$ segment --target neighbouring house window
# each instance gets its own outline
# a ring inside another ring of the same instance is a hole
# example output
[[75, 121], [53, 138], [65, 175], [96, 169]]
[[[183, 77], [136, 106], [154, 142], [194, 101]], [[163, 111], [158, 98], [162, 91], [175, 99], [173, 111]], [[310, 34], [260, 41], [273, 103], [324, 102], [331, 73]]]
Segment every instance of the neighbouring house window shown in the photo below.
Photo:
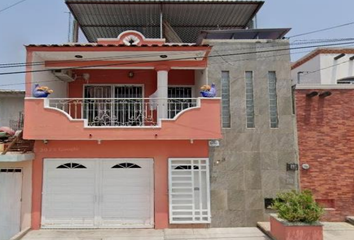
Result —
[[269, 102], [270, 122], [271, 129], [272, 128], [277, 128], [278, 126], [278, 115], [277, 102], [276, 83], [276, 72], [274, 71], [270, 71], [268, 72], [268, 76]]
[[221, 87], [222, 107], [222, 127], [225, 128], [230, 128], [231, 126], [230, 107], [230, 81], [229, 72], [227, 71], [222, 71]]
[[245, 72], [246, 90], [246, 122], [247, 128], [254, 128], [255, 126], [254, 107], [254, 99], [253, 80], [253, 72], [251, 71], [247, 71]]

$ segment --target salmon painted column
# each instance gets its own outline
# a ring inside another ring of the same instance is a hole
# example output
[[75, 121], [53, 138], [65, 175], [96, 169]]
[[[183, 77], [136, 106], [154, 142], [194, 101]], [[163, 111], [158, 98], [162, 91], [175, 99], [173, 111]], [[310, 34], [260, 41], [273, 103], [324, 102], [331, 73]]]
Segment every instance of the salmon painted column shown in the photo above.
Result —
[[157, 72], [157, 95], [160, 100], [158, 102], [158, 117], [159, 119], [163, 118], [167, 118], [167, 111], [168, 85], [168, 72], [170, 69], [170, 67], [162, 65], [155, 67], [155, 69]]

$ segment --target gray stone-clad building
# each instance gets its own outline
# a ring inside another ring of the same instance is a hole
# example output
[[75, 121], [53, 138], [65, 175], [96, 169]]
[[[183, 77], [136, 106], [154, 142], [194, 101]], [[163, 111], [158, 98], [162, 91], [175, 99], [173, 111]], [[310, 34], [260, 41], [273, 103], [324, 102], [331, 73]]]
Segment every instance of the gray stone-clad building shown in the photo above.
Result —
[[289, 48], [289, 42], [285, 40], [260, 40], [218, 40], [206, 39], [202, 42], [213, 46], [209, 59], [208, 76], [209, 82], [217, 84], [218, 96], [222, 97], [222, 110], [223, 138], [220, 142], [220, 146], [210, 148], [211, 176], [211, 197], [212, 227], [255, 226], [257, 221], [266, 220], [268, 210], [265, 209], [265, 200], [274, 198], [278, 192], [298, 188], [298, 176], [296, 171], [287, 171], [287, 163], [298, 163], [295, 116], [293, 111], [292, 88], [290, 73], [290, 55], [289, 50], [277, 51]]

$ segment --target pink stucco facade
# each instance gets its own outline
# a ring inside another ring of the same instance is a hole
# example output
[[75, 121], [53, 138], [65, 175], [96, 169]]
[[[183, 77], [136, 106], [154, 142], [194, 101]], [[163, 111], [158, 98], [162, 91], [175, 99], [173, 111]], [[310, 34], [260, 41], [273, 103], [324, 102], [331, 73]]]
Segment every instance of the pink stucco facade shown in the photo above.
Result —
[[102, 159], [107, 158], [152, 158], [154, 161], [154, 207], [155, 229], [163, 229], [169, 227], [168, 214], [168, 158], [179, 157], [208, 157], [208, 141], [203, 140], [201, 141], [177, 141], [103, 141], [99, 145], [97, 141], [50, 141], [46, 144], [41, 141], [36, 141], [35, 146], [35, 152], [36, 156], [33, 162], [33, 175], [32, 210], [32, 229], [39, 229], [41, 221], [42, 195], [43, 177], [43, 163], [45, 158], [88, 158], [86, 159], [98, 158]]

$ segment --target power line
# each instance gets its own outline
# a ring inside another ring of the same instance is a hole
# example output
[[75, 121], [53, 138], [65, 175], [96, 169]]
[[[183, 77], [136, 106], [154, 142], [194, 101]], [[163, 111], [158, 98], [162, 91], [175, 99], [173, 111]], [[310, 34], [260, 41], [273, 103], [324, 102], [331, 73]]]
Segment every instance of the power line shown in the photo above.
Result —
[[[279, 54], [270, 56], [266, 56], [260, 57], [258, 56], [254, 58], [242, 59], [236, 59], [233, 61], [228, 61], [223, 58], [224, 62], [229, 63], [227, 64], [234, 65], [232, 63], [236, 62], [252, 60], [261, 59], [259, 58], [268, 59], [266, 58], [281, 56], [288, 55], [288, 53]], [[0, 85], [0, 87], [12, 86], [21, 85], [33, 84], [31, 83], [23, 82], [25, 83], [20, 83], [4, 84]], [[55, 81], [61, 81], [59, 80], [48, 80], [46, 81], [38, 81], [35, 83], [47, 83]], [[148, 70], [144, 69], [145, 70], [134, 70], [134, 72], [143, 72], [150, 71], [152, 70]], [[296, 52], [292, 54], [294, 54], [307, 53], [312, 51], [302, 51], [300, 52]], [[215, 63], [210, 63], [210, 65], [217, 64], [221, 64], [217, 62], [213, 62]], [[328, 68], [336, 66], [337, 65], [333, 65], [328, 67], [326, 68]], [[116, 73], [116, 75], [122, 74], [124, 73]], [[241, 78], [236, 78], [237, 81], [237, 79], [241, 79], [244, 77], [239, 77]], [[101, 74], [100, 76], [106, 76]], [[291, 80], [289, 79], [283, 79], [286, 80]], [[306, 75], [305, 73], [304, 75]]]
[[308, 32], [306, 32], [304, 33], [291, 36], [287, 37], [290, 39], [290, 38], [294, 38], [296, 37], [308, 35], [316, 33], [330, 30], [343, 27], [347, 26], [352, 25], [354, 24], [354, 22], [350, 22], [348, 23], [347, 23], [331, 27], [321, 29]]
[[[292, 47], [286, 48], [281, 48], [270, 50], [257, 51], [249, 52], [234, 53], [226, 54], [212, 55], [208, 57], [208, 58], [231, 56], [243, 55], [252, 54], [256, 54], [272, 52], [288, 51], [289, 50], [303, 49], [321, 47], [328, 46], [332, 46], [348, 44], [354, 44], [354, 42], [349, 42], [347, 43], [343, 43], [337, 44], [339, 43], [321, 45], [317, 45], [298, 47], [290, 48]], [[94, 67], [99, 67], [118, 66], [135, 64], [150, 63], [154, 63], [170, 61], [172, 61], [168, 59], [161, 59], [163, 60], [147, 61], [140, 61], [124, 63], [118, 63], [102, 64], [88, 65], [76, 67], [61, 68], [64, 70], [81, 69], [82, 69]], [[52, 71], [52, 69], [42, 69], [38, 70], [21, 71], [11, 72], [4, 72], [0, 73], [0, 75], [4, 75], [19, 74], [34, 72], [43, 72]], [[195, 59], [195, 57], [187, 57], [183, 58], [175, 58], [172, 60], [188, 60]]]
[[5, 11], [17, 5], [26, 1], [27, 0], [23, 0], [19, 1], [9, 6], [2, 9], [0, 9], [0, 13]]
[[[302, 42], [294, 43], [289, 43], [292, 45], [305, 45], [317, 43], [343, 42], [344, 41], [354, 41], [354, 38], [344, 38], [340, 39], [325, 39], [303, 40], [296, 40]], [[28, 62], [8, 63], [4, 63], [0, 64], [0, 68], [8, 68], [32, 66], [38, 66], [45, 65], [45, 61], [38, 61], [36, 62]], [[91, 58], [86, 58], [79, 61], [105, 60], [114, 59], [126, 59], [140, 57], [150, 57], [153, 55], [149, 54], [138, 54], [140, 55], [118, 56], [101, 57]], [[280, 46], [276, 46], [272, 45], [274, 46], [267, 46], [257, 47], [258, 49], [267, 48], [273, 48], [278, 47]], [[231, 47], [229, 48], [225, 48], [221, 50], [217, 52], [230, 51], [228, 50], [233, 49], [236, 47]], [[254, 50], [254, 46], [253, 48], [238, 48], [237, 50]], [[79, 60], [77, 59], [71, 59], [67, 60], [64, 61], [68, 62], [75, 62]], [[175, 53], [177, 54], [169, 54], [169, 56], [180, 55], [180, 53]]]
[[[229, 64], [234, 65], [231, 63], [243, 61], [253, 60], [261, 58], [265, 58], [263, 59], [269, 58], [269, 56], [265, 56], [261, 57], [257, 56], [256, 58], [240, 59], [236, 59], [233, 61], [227, 61], [223, 60]], [[5, 86], [9, 86], [22, 85], [33, 84], [31, 83], [13, 83], [11, 84], [6, 84], [0, 85], [0, 87]], [[144, 69], [145, 70], [134, 70], [135, 74], [137, 72], [143, 72], [150, 71], [152, 70], [148, 70]], [[288, 53], [282, 54], [273, 55], [270, 57], [274, 57], [288, 55]], [[35, 83], [42, 83], [53, 82], [53, 80], [47, 80], [49, 81], [38, 81]], [[294, 54], [307, 53], [311, 51], [302, 51], [300, 52], [296, 52], [292, 54]], [[210, 63], [210, 65], [219, 64], [221, 64], [216, 62], [214, 63]], [[117, 73], [117, 75], [122, 74], [124, 73]], [[61, 81], [59, 80], [54, 80], [55, 81]], [[100, 76], [105, 76], [101, 74]]]

